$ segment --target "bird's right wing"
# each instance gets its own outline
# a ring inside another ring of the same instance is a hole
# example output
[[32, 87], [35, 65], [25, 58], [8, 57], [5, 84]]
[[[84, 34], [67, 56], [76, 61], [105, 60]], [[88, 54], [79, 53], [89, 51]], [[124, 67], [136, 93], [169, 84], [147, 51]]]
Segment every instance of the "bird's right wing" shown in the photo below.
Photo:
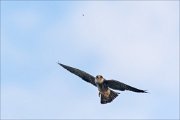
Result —
[[94, 85], [95, 86], [96, 86], [95, 81], [95, 77], [83, 71], [76, 68], [71, 67], [66, 65], [64, 65], [60, 63], [58, 63], [58, 64], [70, 72], [78, 76], [87, 82], [88, 82]]

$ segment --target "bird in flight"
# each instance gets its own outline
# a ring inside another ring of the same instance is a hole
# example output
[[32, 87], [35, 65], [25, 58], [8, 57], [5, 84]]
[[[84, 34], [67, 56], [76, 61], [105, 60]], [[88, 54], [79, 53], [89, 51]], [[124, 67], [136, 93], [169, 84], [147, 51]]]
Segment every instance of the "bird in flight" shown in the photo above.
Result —
[[98, 75], [95, 77], [79, 69], [75, 68], [59, 63], [58, 64], [70, 72], [78, 76], [83, 79], [83, 80], [92, 84], [93, 85], [98, 88], [100, 100], [100, 103], [103, 104], [109, 103], [113, 101], [120, 93], [118, 93], [112, 90], [112, 89], [117, 90], [123, 91], [127, 90], [140, 93], [147, 93], [147, 91], [145, 90], [138, 89], [129, 85], [123, 83], [115, 80], [106, 80], [102, 75]]

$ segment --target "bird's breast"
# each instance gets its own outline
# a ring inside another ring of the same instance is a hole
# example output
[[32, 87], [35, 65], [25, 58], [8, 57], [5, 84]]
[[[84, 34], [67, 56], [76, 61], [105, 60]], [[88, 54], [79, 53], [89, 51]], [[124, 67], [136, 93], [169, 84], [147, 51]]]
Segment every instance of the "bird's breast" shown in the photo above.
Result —
[[104, 84], [97, 84], [97, 87], [100, 92], [107, 91], [108, 89], [108, 87]]
[[107, 84], [102, 84], [104, 83], [100, 84], [97, 84], [98, 89], [101, 95], [103, 95], [105, 97], [109, 97], [110, 93], [110, 89], [105, 85]]

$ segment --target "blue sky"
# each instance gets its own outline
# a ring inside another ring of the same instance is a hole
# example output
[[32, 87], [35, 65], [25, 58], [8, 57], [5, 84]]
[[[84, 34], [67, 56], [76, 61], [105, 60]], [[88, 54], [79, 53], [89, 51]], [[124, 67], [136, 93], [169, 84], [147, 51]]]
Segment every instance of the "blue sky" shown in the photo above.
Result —
[[[99, 2], [98, 1], [88, 2], [79, 1], [74, 2], [70, 1], [66, 2], [54, 1], [27, 1], [1, 1], [1, 118], [6, 119], [10, 119], [14, 118], [19, 119], [68, 119], [73, 118], [80, 119], [102, 119], [106, 118], [123, 119], [179, 119], [179, 1], [174, 1], [117, 1], [111, 2], [107, 1]], [[83, 81], [79, 78], [57, 65], [57, 61], [83, 70], [93, 75], [101, 74], [107, 79], [115, 79], [138, 88], [148, 90], [150, 94], [139, 94], [127, 91], [122, 92], [111, 104], [101, 105], [98, 95], [98, 90], [93, 86]]]

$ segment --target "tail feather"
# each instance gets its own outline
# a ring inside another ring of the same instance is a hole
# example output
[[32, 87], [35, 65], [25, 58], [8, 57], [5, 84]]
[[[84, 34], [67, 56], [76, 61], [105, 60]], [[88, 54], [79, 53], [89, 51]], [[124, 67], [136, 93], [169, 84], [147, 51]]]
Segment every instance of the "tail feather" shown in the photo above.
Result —
[[118, 95], [120, 93], [118, 93], [114, 91], [110, 90], [110, 93], [108, 97], [102, 94], [101, 95], [101, 104], [104, 104], [112, 102]]

